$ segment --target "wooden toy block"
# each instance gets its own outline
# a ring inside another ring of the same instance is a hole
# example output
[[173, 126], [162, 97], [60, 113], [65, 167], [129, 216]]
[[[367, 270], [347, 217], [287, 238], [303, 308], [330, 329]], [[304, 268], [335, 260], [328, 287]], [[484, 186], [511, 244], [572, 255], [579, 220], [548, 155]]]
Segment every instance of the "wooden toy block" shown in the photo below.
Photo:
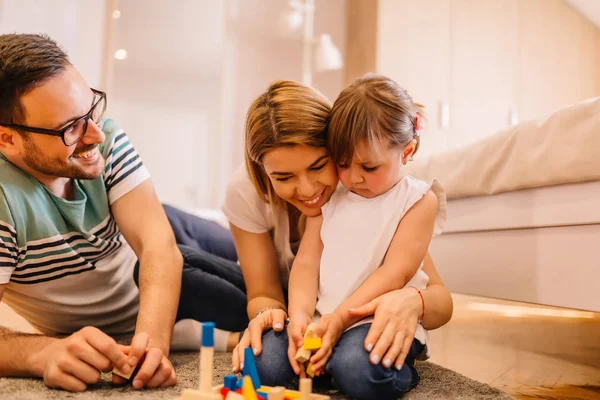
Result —
[[244, 400], [258, 400], [257, 396], [255, 392], [251, 377], [249, 376], [245, 376], [244, 378], [244, 382], [242, 388], [242, 393]]
[[113, 374], [121, 377], [127, 380], [129, 380], [131, 377], [135, 369], [136, 368], [132, 368], [130, 372], [127, 374], [124, 373], [115, 367], [114, 367], [112, 371]]
[[313, 370], [313, 365], [312, 363], [308, 363], [306, 370], [306, 374], [311, 377], [309, 378], [314, 378], [315, 374]]
[[312, 323], [307, 326], [304, 336], [304, 339], [317, 337], [316, 336], [316, 325], [313, 323]]
[[301, 378], [299, 384], [300, 400], [310, 400], [310, 398], [312, 391], [312, 380], [307, 378]]
[[243, 375], [251, 377], [252, 383], [254, 388], [260, 388], [261, 384], [257, 369], [255, 362], [254, 355], [251, 348], [247, 347], [244, 351], [244, 360]]
[[321, 348], [321, 338], [305, 338], [304, 341], [303, 348], [307, 350], [314, 351], [312, 350], [317, 350]]
[[208, 392], [210, 393], [203, 392], [199, 390], [193, 389], [185, 389], [179, 399], [182, 400], [223, 400], [222, 396], [218, 393]]
[[233, 391], [230, 391], [224, 399], [227, 400], [244, 400], [244, 396]]
[[237, 382], [237, 377], [234, 375], [228, 375], [224, 377], [224, 387], [234, 391], [238, 388], [236, 386]]
[[298, 350], [296, 354], [295, 358], [298, 362], [303, 363], [309, 360], [312, 354], [310, 350], [305, 349], [305, 347], [301, 346]]
[[206, 393], [212, 393], [212, 387], [213, 366], [214, 352], [214, 334], [215, 324], [210, 322], [202, 323], [202, 333], [200, 357], [200, 365], [199, 372], [200, 370], [199, 390]]
[[284, 399], [285, 389], [284, 387], [274, 387], [269, 390], [268, 395], [268, 400], [282, 400]]

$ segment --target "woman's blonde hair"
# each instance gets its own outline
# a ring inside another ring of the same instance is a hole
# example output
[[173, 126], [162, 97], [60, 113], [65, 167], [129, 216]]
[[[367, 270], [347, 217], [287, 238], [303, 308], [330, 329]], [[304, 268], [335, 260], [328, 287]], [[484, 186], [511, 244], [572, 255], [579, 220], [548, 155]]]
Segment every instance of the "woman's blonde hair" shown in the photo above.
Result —
[[245, 150], [246, 166], [252, 181], [260, 197], [275, 207], [284, 207], [285, 202], [275, 193], [270, 180], [263, 166], [263, 158], [266, 153], [279, 147], [301, 145], [315, 147], [327, 147], [327, 128], [329, 121], [331, 109], [331, 104], [324, 96], [314, 89], [293, 81], [285, 80], [280, 80], [272, 83], [267, 90], [254, 101], [247, 113], [245, 139]]
[[356, 80], [347, 88], [343, 90], [333, 105], [328, 133], [331, 157], [336, 164], [347, 164], [351, 162], [358, 143], [366, 140], [370, 148], [374, 149], [379, 155], [386, 147], [404, 147], [414, 139], [418, 140], [414, 152], [418, 150], [420, 142], [418, 130], [418, 119], [423, 119], [422, 106], [414, 102], [407, 92], [391, 79], [380, 75], [370, 73]]

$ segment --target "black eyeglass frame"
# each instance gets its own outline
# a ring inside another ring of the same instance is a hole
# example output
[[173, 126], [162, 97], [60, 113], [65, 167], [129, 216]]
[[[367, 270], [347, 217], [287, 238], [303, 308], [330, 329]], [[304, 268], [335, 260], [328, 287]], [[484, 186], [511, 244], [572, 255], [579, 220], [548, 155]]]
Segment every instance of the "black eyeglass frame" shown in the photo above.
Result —
[[[33, 133], [42, 134], [61, 137], [64, 144], [69, 147], [78, 143], [85, 135], [88, 123], [93, 113], [99, 104], [104, 100], [104, 104], [103, 109], [100, 115], [100, 120], [101, 120], [106, 110], [107, 103], [106, 98], [106, 93], [92, 88], [90, 88], [92, 92], [100, 97], [92, 106], [89, 112], [75, 120], [59, 130], [56, 130], [44, 128], [31, 127], [23, 125], [4, 123], [0, 122], [0, 126], [2, 126], [13, 129], [17, 129]], [[83, 133], [75, 142], [68, 144], [67, 143], [64, 136], [65, 132], [83, 119], [85, 123]], [[93, 122], [97, 124], [97, 121]]]

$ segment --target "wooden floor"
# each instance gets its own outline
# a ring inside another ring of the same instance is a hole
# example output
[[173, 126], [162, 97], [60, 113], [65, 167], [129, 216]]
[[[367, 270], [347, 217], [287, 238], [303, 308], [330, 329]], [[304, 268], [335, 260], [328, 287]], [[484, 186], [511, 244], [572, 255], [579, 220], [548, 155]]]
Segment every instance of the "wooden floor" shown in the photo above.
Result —
[[600, 399], [600, 314], [462, 295], [454, 294], [455, 310], [450, 324], [429, 333], [432, 361], [474, 379], [498, 388], [520, 399]]
[[[509, 393], [519, 399], [600, 399], [600, 314], [526, 304], [454, 294], [455, 308], [453, 319], [445, 327], [430, 332], [431, 361], [451, 369], [471, 378], [491, 385]], [[0, 304], [0, 325], [23, 330], [30, 329], [26, 322], [13, 314], [5, 305]]]

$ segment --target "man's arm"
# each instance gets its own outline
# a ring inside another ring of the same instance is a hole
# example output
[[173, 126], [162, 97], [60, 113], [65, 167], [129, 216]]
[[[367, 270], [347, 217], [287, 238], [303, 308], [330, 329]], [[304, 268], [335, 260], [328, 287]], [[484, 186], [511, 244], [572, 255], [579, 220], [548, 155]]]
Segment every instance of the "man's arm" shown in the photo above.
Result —
[[[87, 327], [64, 339], [59, 339], [40, 335], [17, 332], [0, 326], [0, 376], [25, 376], [42, 377], [46, 386], [77, 392], [85, 391], [88, 384], [96, 384], [100, 378], [100, 371], [109, 371], [114, 365], [123, 370], [131, 371], [132, 367], [127, 365], [127, 357], [116, 342], [96, 328]], [[1, 301], [7, 284], [0, 284], [0, 301]]]
[[149, 336], [149, 347], [159, 348], [165, 355], [169, 354], [171, 337], [179, 301], [183, 261], [175, 240], [174, 234], [153, 187], [152, 181], [148, 179], [113, 203], [111, 209], [118, 226], [124, 237], [136, 254], [140, 263], [139, 275], [140, 307], [135, 333], [146, 332]]
[[[31, 369], [28, 360], [30, 357], [40, 351], [40, 349], [46, 346], [55, 339], [37, 335], [26, 334], [14, 331], [8, 328], [0, 327], [0, 352], [3, 356], [0, 359], [0, 376], [41, 376], [41, 371], [35, 371]], [[0, 287], [0, 302], [2, 298], [7, 284], [2, 284]]]

